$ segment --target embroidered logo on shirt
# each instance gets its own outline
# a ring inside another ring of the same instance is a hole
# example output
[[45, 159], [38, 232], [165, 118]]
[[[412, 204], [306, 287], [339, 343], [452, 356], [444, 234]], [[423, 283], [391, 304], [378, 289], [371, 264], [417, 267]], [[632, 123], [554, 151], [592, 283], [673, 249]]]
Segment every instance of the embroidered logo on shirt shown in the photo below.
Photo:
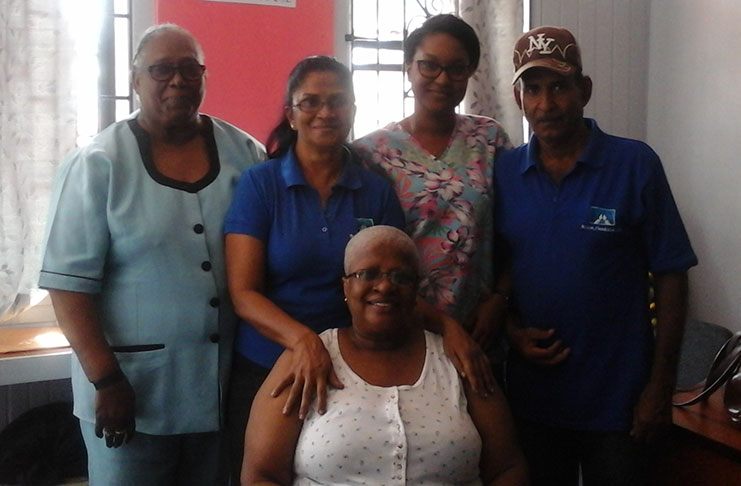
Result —
[[372, 218], [355, 218], [358, 226], [357, 232], [355, 233], [351, 233], [348, 238], [351, 238], [360, 231], [367, 228], [374, 226], [374, 222]]
[[588, 216], [587, 221], [580, 226], [584, 229], [596, 231], [613, 232], [620, 231], [616, 226], [616, 209], [611, 209], [592, 206], [591, 205]]
[[374, 222], [372, 218], [356, 218], [356, 219], [358, 226], [358, 231], [362, 230], [366, 228], [374, 226]]

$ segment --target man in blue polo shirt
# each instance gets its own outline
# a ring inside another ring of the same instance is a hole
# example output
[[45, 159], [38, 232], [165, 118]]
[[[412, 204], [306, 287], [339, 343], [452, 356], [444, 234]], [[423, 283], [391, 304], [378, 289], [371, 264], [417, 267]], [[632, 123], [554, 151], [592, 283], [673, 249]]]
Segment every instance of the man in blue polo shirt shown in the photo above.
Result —
[[[591, 95], [592, 81], [583, 74], [579, 47], [570, 31], [554, 27], [541, 27], [524, 34], [514, 46], [515, 98], [534, 132], [528, 143], [502, 156], [496, 165], [497, 232], [509, 249], [513, 310], [507, 331], [511, 349], [507, 373], [507, 390], [535, 485], [577, 485], [580, 467], [585, 485], [646, 484], [645, 447], [664, 423], [669, 423], [678, 354], [686, 312], [688, 269], [697, 263], [658, 156], [645, 143], [604, 134], [595, 121], [582, 116]], [[653, 273], [658, 322], [653, 330], [648, 307], [649, 272]]]

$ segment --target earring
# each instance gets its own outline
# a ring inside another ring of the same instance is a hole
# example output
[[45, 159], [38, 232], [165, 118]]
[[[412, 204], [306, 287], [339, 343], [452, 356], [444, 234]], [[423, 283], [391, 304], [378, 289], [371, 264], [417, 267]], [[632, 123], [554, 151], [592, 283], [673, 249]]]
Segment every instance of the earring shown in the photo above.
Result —
[[347, 302], [347, 297], [345, 297], [344, 300], [344, 302]]

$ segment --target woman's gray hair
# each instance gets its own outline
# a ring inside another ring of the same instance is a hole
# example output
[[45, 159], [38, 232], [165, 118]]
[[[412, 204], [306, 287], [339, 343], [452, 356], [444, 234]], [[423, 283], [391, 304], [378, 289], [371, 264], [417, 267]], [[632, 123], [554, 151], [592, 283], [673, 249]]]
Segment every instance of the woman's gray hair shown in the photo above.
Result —
[[344, 270], [346, 274], [351, 271], [350, 264], [355, 256], [361, 254], [366, 254], [375, 246], [381, 244], [385, 246], [395, 248], [402, 256], [407, 261], [411, 264], [415, 272], [419, 275], [421, 271], [421, 266], [420, 259], [417, 248], [414, 242], [406, 233], [399, 229], [391, 226], [383, 225], [377, 225], [363, 229], [350, 239], [345, 249], [344, 262]]
[[132, 65], [135, 70], [144, 67], [140, 65], [143, 52], [151, 41], [160, 35], [167, 32], [177, 32], [186, 35], [192, 39], [195, 44], [200, 63], [204, 63], [204, 56], [202, 48], [191, 32], [176, 24], [172, 23], [164, 23], [150, 26], [144, 33], [139, 41], [132, 61]]

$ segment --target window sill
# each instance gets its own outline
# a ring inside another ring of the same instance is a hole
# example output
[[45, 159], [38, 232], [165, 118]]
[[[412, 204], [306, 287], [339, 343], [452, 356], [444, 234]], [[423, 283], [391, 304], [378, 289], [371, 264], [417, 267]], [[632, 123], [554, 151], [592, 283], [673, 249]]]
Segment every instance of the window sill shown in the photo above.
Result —
[[47, 326], [11, 327], [0, 328], [0, 386], [50, 380], [69, 378], [70, 374], [70, 360], [71, 350], [59, 327], [55, 325]]

